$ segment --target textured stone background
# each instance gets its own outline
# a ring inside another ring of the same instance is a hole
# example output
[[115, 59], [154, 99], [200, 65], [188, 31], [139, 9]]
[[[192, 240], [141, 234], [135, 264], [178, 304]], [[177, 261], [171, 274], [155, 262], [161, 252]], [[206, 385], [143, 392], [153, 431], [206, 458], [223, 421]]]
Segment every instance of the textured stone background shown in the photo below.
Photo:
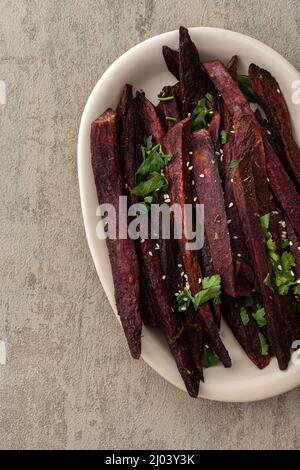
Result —
[[124, 338], [98, 281], [85, 238], [79, 200], [76, 165], [76, 142], [80, 117], [87, 98], [97, 79], [116, 58], [139, 41], [183, 24], [189, 26], [206, 25], [223, 27], [248, 34], [265, 42], [287, 57], [292, 64], [299, 67], [300, 5], [298, 0], [205, 1], [189, 0], [109, 0], [0, 0], [0, 80], [6, 81], [8, 98], [7, 106], [0, 106], [0, 129], [1, 161], [0, 184], [1, 199], [0, 262], [1, 283], [0, 338], [6, 341], [8, 349], [8, 364], [0, 369], [0, 448], [67, 448], [229, 449], [300, 449], [300, 390], [264, 402], [249, 404], [225, 404], [191, 399], [167, 383], [142, 362], [134, 362], [129, 357]]

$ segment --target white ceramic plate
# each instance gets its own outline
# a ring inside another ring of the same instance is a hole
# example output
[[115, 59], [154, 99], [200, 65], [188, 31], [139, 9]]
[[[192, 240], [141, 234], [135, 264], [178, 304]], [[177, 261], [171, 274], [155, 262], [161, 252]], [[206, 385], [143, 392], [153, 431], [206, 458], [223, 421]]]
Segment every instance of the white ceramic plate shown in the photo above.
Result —
[[[176, 82], [174, 77], [168, 72], [161, 53], [161, 47], [165, 44], [178, 49], [178, 30], [154, 37], [139, 44], [124, 54], [110, 66], [95, 86], [84, 109], [79, 132], [78, 145], [78, 169], [81, 201], [86, 234], [91, 253], [101, 282], [111, 305], [116, 315], [112, 275], [106, 244], [96, 237], [96, 226], [100, 219], [96, 217], [97, 199], [90, 159], [90, 126], [92, 121], [109, 107], [116, 108], [124, 83], [131, 83], [135, 89], [143, 89], [150, 100], [157, 104], [157, 95], [162, 86]], [[225, 344], [230, 352], [233, 362], [232, 368], [228, 369], [218, 366], [205, 370], [205, 384], [200, 385], [200, 397], [216, 400], [236, 402], [259, 400], [274, 396], [290, 390], [300, 385], [300, 366], [291, 363], [287, 371], [279, 371], [276, 360], [272, 360], [270, 365], [264, 370], [259, 370], [250, 362], [226, 325], [222, 324], [221, 334]], [[300, 105], [292, 104], [292, 82], [300, 79], [300, 74], [283, 57], [267, 46], [253, 38], [223, 29], [196, 27], [189, 30], [192, 38], [199, 50], [201, 60], [219, 58], [225, 62], [235, 53], [239, 56], [240, 73], [246, 73], [251, 61], [269, 70], [277, 78], [288, 103], [295, 129], [297, 124], [297, 138], [300, 143]], [[180, 389], [185, 390], [182, 380], [166, 344], [160, 335], [145, 328], [142, 349], [142, 358], [164, 378]]]

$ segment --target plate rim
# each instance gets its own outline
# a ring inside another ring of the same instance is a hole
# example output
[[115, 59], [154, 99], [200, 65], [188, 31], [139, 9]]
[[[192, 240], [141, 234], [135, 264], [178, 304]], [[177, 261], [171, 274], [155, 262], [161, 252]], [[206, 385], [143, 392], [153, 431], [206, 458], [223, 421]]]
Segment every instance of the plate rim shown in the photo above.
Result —
[[[84, 156], [86, 145], [84, 142], [88, 111], [103, 82], [105, 81], [107, 76], [113, 72], [121, 63], [126, 61], [127, 57], [150, 43], [165, 38], [167, 42], [171, 36], [178, 33], [178, 29], [156, 35], [146, 39], [136, 44], [125, 52], [108, 67], [96, 83], [88, 97], [82, 114], [78, 133], [77, 150], [77, 167], [81, 209], [83, 219], [86, 238], [96, 271], [107, 298], [119, 323], [121, 322], [117, 313], [114, 301], [114, 295], [109, 295], [107, 283], [103, 277], [101, 278], [97, 268], [97, 264], [96, 260], [97, 256], [94, 249], [88, 221], [88, 213], [85, 209], [86, 201], [84, 186]], [[228, 391], [220, 395], [212, 396], [208, 393], [203, 393], [200, 386], [200, 392], [198, 397], [221, 402], [230, 402], [237, 403], [258, 401], [270, 398], [290, 391], [300, 385], [300, 375], [298, 370], [298, 377], [291, 382], [282, 380], [276, 383], [276, 387], [272, 387], [271, 383], [264, 388], [264, 392], [257, 393], [253, 390], [250, 400], [248, 396], [233, 397]], [[290, 74], [300, 79], [300, 74], [297, 70], [286, 58], [269, 46], [255, 38], [241, 33], [222, 28], [197, 26], [187, 28], [190, 32], [202, 30], [206, 30], [221, 36], [230, 34], [242, 42], [247, 43], [251, 42], [260, 48], [264, 48], [268, 52], [283, 63]], [[159, 375], [177, 388], [187, 393], [182, 383], [178, 383], [169, 376], [164, 375], [155, 365], [149, 356], [142, 351], [141, 358]], [[287, 371], [274, 371], [274, 375], [283, 374], [287, 373]], [[269, 377], [263, 376], [259, 381], [262, 379], [268, 381]]]

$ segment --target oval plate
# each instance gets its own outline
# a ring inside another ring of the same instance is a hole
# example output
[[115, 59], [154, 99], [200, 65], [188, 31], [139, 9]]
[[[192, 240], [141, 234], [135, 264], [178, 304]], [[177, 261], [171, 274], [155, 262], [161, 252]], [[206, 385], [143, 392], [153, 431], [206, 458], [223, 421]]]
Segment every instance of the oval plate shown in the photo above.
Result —
[[[82, 116], [78, 140], [78, 169], [81, 203], [86, 234], [89, 246], [98, 275], [111, 305], [117, 316], [111, 269], [105, 241], [99, 240], [96, 235], [96, 226], [100, 219], [96, 215], [97, 199], [90, 157], [90, 126], [93, 120], [109, 107], [116, 108], [123, 86], [127, 83], [133, 84], [135, 90], [143, 89], [150, 100], [157, 103], [157, 95], [163, 86], [174, 83], [175, 79], [167, 70], [161, 51], [162, 44], [178, 49], [178, 30], [156, 36], [141, 43], [129, 50], [111, 65], [97, 83], [87, 102]], [[257, 369], [249, 360], [227, 326], [223, 321], [221, 335], [231, 355], [233, 362], [232, 368], [226, 369], [219, 365], [205, 370], [205, 383], [200, 386], [200, 397], [221, 401], [240, 402], [260, 400], [286, 392], [300, 385], [300, 367], [291, 361], [287, 371], [279, 371], [276, 360], [272, 359], [270, 365], [263, 370]], [[202, 61], [215, 58], [219, 58], [226, 63], [235, 53], [239, 56], [239, 73], [246, 73], [251, 61], [269, 70], [277, 79], [287, 101], [295, 130], [298, 122], [297, 136], [298, 144], [300, 140], [300, 106], [292, 103], [292, 83], [296, 80], [300, 80], [300, 73], [279, 54], [259, 41], [244, 35], [226, 30], [214, 28], [197, 27], [189, 29], [192, 39], [198, 48]], [[143, 335], [142, 358], [163, 377], [181, 390], [186, 390], [178, 372], [174, 361], [164, 340], [160, 334], [145, 328]]]

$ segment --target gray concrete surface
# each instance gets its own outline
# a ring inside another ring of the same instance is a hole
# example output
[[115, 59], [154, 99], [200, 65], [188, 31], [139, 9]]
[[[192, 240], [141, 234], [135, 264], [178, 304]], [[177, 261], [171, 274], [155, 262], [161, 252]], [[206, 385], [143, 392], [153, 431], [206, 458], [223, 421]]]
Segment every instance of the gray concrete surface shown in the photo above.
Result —
[[0, 449], [78, 449], [82, 448], [147, 449], [300, 449], [300, 390], [264, 402], [239, 405], [192, 400], [167, 383], [142, 362], [134, 362], [129, 357], [124, 338], [98, 281], [85, 238], [79, 200], [76, 164], [76, 143], [79, 121], [86, 100], [97, 79], [116, 58], [139, 41], [183, 24], [188, 26], [205, 25], [224, 27], [251, 35], [265, 42], [287, 57], [296, 67], [300, 65], [300, 5], [298, 0], [207, 1], [187, 0], [111, 1], [91, 0], [0, 0], [0, 79], [7, 83], [7, 105], [0, 105], [0, 130], [1, 160], [0, 183], [1, 202], [0, 259], [1, 292], [0, 303], [0, 339], [7, 341], [8, 365], [0, 367]]

